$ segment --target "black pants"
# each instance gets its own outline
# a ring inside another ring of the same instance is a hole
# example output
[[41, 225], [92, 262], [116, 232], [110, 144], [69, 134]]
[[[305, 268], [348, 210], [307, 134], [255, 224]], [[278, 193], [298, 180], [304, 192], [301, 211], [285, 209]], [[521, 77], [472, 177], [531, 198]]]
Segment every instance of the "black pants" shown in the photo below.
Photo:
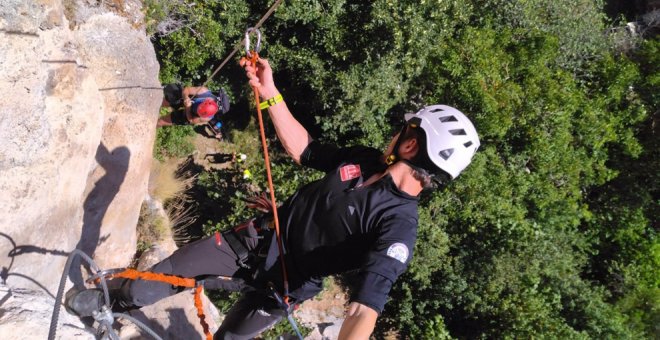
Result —
[[[152, 267], [149, 271], [176, 275], [189, 278], [208, 279], [212, 288], [219, 288], [236, 291], [240, 290], [245, 291], [238, 302], [231, 308], [219, 329], [215, 334], [214, 339], [251, 339], [280, 320], [285, 314], [277, 305], [275, 301], [266, 295], [263, 290], [253, 289], [248, 285], [253, 281], [253, 270], [238, 266], [238, 257], [220, 233], [216, 234], [187, 245], [179, 249], [169, 257]], [[164, 298], [179, 292], [177, 288], [165, 283], [152, 281], [137, 280], [126, 282], [122, 290], [122, 302], [139, 307], [152, 304]], [[251, 253], [259, 251], [261, 247], [270, 245], [271, 232], [263, 233], [255, 226], [253, 220], [234, 228], [243, 243]], [[232, 281], [212, 280], [212, 276], [222, 276], [236, 278]]]
[[164, 98], [169, 104], [172, 109], [172, 113], [170, 114], [172, 125], [188, 125], [190, 124], [185, 114], [183, 99], [183, 86], [180, 84], [175, 83], [171, 84], [167, 84], [163, 89]]
[[171, 107], [175, 109], [179, 109], [183, 107], [183, 99], [182, 97], [183, 85], [174, 83], [176, 84], [167, 84], [163, 89], [164, 98], [167, 100]]

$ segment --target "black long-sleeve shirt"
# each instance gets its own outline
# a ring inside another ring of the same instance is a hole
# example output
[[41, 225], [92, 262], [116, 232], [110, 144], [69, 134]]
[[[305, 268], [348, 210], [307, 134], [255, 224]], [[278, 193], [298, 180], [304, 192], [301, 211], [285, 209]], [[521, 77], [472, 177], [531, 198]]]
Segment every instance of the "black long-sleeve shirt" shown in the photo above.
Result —
[[288, 269], [290, 277], [299, 284], [292, 286], [291, 296], [301, 300], [312, 297], [319, 291], [322, 277], [354, 270], [358, 271], [357, 284], [350, 299], [368, 306], [381, 313], [392, 285], [399, 275], [405, 271], [411, 259], [417, 232], [417, 198], [400, 191], [388, 175], [367, 186], [360, 185], [373, 175], [384, 171], [387, 167], [382, 161], [382, 153], [375, 149], [363, 147], [338, 148], [313, 141], [301, 155], [301, 164], [326, 172], [325, 177], [302, 187], [277, 210], [288, 261], [292, 268]]

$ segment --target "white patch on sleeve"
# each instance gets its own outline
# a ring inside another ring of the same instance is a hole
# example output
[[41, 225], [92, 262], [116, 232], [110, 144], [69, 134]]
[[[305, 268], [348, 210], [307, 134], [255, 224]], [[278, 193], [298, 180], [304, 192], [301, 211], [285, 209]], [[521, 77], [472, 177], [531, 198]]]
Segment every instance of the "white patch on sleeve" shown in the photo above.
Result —
[[405, 264], [407, 260], [409, 255], [409, 251], [406, 245], [402, 243], [395, 243], [391, 245], [390, 246], [387, 251], [387, 255]]

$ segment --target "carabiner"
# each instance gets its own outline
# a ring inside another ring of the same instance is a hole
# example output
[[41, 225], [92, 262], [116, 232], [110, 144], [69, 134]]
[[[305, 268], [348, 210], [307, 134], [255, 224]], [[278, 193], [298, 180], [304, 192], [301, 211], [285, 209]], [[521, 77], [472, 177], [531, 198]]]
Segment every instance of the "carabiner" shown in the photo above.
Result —
[[251, 27], [246, 30], [245, 35], [244, 42], [245, 40], [245, 45], [246, 55], [251, 58], [250, 41], [250, 33], [255, 32], [256, 32], [257, 38], [256, 47], [255, 45], [254, 52], [260, 52], [261, 34], [258, 28]]
[[101, 276], [102, 277], [107, 279], [108, 277], [112, 278], [113, 275], [122, 272], [126, 270], [126, 268], [115, 268], [111, 269], [101, 270], [96, 273], [88, 278], [85, 283], [97, 283], [101, 280]]

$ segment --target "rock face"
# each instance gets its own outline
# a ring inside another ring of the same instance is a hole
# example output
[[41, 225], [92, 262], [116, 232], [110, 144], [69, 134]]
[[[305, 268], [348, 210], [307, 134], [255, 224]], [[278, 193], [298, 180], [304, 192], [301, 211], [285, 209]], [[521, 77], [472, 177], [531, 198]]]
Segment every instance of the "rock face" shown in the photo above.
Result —
[[[130, 312], [130, 316], [138, 320], [143, 323], [157, 334], [164, 340], [191, 339], [203, 339], [203, 329], [197, 316], [197, 310], [193, 303], [193, 292], [191, 288], [187, 290], [159, 301], [155, 304], [143, 307], [141, 309]], [[209, 328], [209, 332], [213, 335], [218, 328], [221, 318], [217, 310], [205, 295], [202, 295], [202, 305], [204, 309], [205, 321]], [[149, 338], [144, 331], [139, 330], [134, 324], [128, 324], [119, 331], [120, 339], [135, 340]]]
[[[6, 287], [0, 287], [0, 301], [2, 301], [2, 311], [0, 331], [4, 339], [47, 339], [49, 332], [49, 324], [52, 316], [53, 298], [41, 290], [32, 290], [19, 288], [9, 289]], [[59, 327], [56, 335], [56, 339], [95, 339], [95, 335], [92, 329], [85, 326], [80, 319], [65, 312], [62, 312], [59, 318]]]
[[[126, 267], [135, 253], [136, 241], [135, 228], [141, 204], [146, 193], [157, 116], [162, 97], [158, 74], [159, 68], [153, 47], [143, 29], [138, 29], [140, 7], [128, 1], [46, 0], [1, 0], [0, 6], [0, 94], [3, 103], [0, 110], [0, 285], [11, 290], [30, 289], [54, 297], [69, 252], [77, 247], [93, 257], [100, 268]], [[0, 300], [0, 335], [24, 333], [7, 333], [5, 307]], [[74, 284], [82, 284], [82, 274], [74, 270], [69, 277]]]
[[294, 312], [294, 316], [301, 325], [312, 329], [311, 333], [304, 338], [307, 340], [330, 340], [338, 338], [340, 329], [344, 319], [344, 314], [347, 304], [347, 297], [344, 291], [335, 283], [333, 279], [321, 293], [316, 297], [306, 301]]

